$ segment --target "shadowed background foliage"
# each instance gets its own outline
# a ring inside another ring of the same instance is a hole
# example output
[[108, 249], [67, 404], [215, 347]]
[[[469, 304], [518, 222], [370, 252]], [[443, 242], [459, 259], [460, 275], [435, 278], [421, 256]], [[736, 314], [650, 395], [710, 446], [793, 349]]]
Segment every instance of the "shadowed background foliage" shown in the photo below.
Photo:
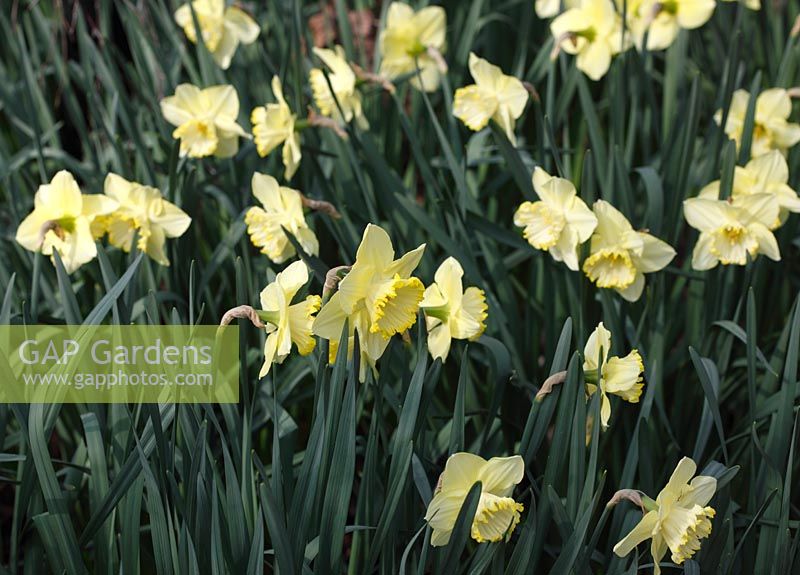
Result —
[[[601, 82], [588, 81], [565, 53], [551, 62], [552, 38], [529, 1], [452, 0], [442, 3], [448, 13], [448, 71], [440, 91], [425, 95], [400, 81], [395, 95], [365, 87], [366, 132], [350, 126], [346, 142], [328, 130], [304, 130], [302, 165], [290, 184], [308, 196], [335, 204], [343, 219], [309, 214], [322, 246], [319, 258], [309, 258], [317, 294], [327, 268], [350, 263], [368, 221], [387, 228], [399, 252], [428, 243], [418, 274], [427, 283], [445, 256], [454, 255], [465, 269], [465, 284], [484, 288], [489, 306], [488, 330], [477, 343], [456, 343], [446, 364], [429, 361], [421, 321], [404, 340], [396, 337], [379, 364], [380, 377], [359, 385], [350, 366], [326, 367], [324, 343], [308, 358], [292, 357], [259, 382], [264, 334], [242, 324], [242, 400], [239, 405], [0, 405], [0, 572], [5, 573], [414, 573], [636, 573], [651, 557], [617, 558], [610, 550], [642, 515], [628, 504], [604, 508], [616, 489], [633, 486], [655, 496], [682, 455], [719, 481], [713, 532], [697, 556], [680, 567], [687, 573], [789, 573], [798, 568], [797, 364], [800, 341], [798, 218], [793, 216], [777, 234], [783, 258], [698, 274], [689, 268], [695, 233], [682, 221], [681, 202], [743, 161], [711, 118], [738, 87], [752, 91], [798, 85], [799, 41], [788, 34], [800, 7], [790, 2], [768, 2], [760, 13], [724, 1], [704, 28], [681, 35], [665, 53], [625, 52]], [[253, 171], [282, 176], [279, 153], [261, 159], [250, 141], [231, 160], [181, 158], [158, 102], [185, 81], [201, 86], [231, 83], [240, 95], [240, 124], [249, 128], [249, 110], [272, 99], [270, 79], [279, 74], [291, 108], [302, 116], [310, 103], [308, 46], [337, 42], [365, 69], [375, 69], [373, 49], [386, 3], [352, 0], [328, 4], [284, 0], [244, 3], [263, 29], [255, 44], [240, 47], [229, 70], [219, 70], [204, 47], [189, 43], [173, 19], [173, 0], [6, 1], [0, 14], [0, 234], [0, 323], [217, 323], [226, 310], [238, 304], [258, 305], [258, 293], [279, 269], [250, 245], [243, 223]], [[102, 244], [98, 259], [69, 276], [14, 243], [15, 228], [32, 207], [34, 192], [60, 168], [72, 171], [85, 193], [100, 193], [108, 171], [156, 187], [194, 219], [187, 234], [168, 243], [170, 268]], [[649, 278], [642, 300], [629, 304], [531, 248], [511, 222], [519, 202], [535, 198], [529, 178], [535, 164], [575, 182], [584, 200], [609, 199], [633, 222], [674, 245], [679, 255], [666, 270]], [[527, 474], [515, 493], [526, 509], [511, 541], [478, 545], [468, 539], [468, 524], [456, 529], [449, 547], [431, 549], [423, 515], [448, 453], [463, 450], [489, 456], [521, 453]], [[471, 50], [536, 88], [518, 128], [516, 150], [497, 128], [470, 133], [451, 115], [453, 89], [471, 82], [465, 65]], [[610, 430], [600, 433], [598, 400], [585, 401], [578, 353], [600, 319], [613, 332], [617, 352], [637, 348], [644, 358], [646, 387], [641, 403], [616, 405]], [[566, 383], [539, 403], [532, 398], [547, 375], [569, 368]], [[800, 149], [788, 154], [792, 188], [800, 184]]]

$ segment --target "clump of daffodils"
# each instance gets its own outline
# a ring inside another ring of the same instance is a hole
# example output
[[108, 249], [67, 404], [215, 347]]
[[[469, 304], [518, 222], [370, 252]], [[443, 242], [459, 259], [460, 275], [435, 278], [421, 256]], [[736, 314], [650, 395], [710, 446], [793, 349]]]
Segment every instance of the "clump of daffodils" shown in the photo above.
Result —
[[447, 545], [462, 505], [472, 486], [477, 482], [481, 481], [481, 495], [470, 532], [473, 539], [479, 543], [488, 542], [497, 542], [510, 537], [519, 521], [523, 506], [511, 497], [515, 486], [522, 480], [524, 473], [524, 462], [520, 456], [485, 459], [469, 453], [459, 452], [449, 457], [424, 518], [432, 529], [431, 543], [434, 547]]
[[229, 85], [220, 85], [202, 89], [190, 84], [182, 84], [177, 87], [174, 95], [163, 99], [160, 104], [162, 114], [167, 121], [176, 127], [172, 135], [176, 139], [180, 139], [180, 154], [198, 158], [213, 155], [220, 158], [227, 158], [235, 155], [238, 150], [238, 137], [250, 137], [237, 122], [239, 110], [239, 100], [235, 89]]
[[590, 238], [597, 225], [597, 219], [594, 214], [577, 194], [575, 187], [569, 180], [552, 176], [537, 166], [532, 177], [534, 190], [541, 200], [522, 203], [514, 214], [514, 224], [523, 228], [523, 236], [534, 248], [549, 252], [555, 261], [564, 261], [568, 268], [575, 271], [579, 270], [578, 255], [578, 247]]
[[271, 83], [273, 94], [277, 102], [254, 108], [251, 114], [251, 122], [253, 126], [253, 134], [257, 152], [262, 157], [269, 155], [274, 149], [283, 144], [282, 153], [282, 160], [285, 167], [284, 178], [290, 180], [299, 166], [301, 158], [300, 137], [296, 129], [296, 116], [290, 108], [284, 97], [280, 77], [274, 76]]
[[666, 267], [676, 254], [675, 250], [665, 242], [643, 231], [635, 231], [624, 215], [607, 202], [600, 200], [594, 203], [593, 210], [599, 222], [590, 242], [590, 254], [583, 263], [583, 270], [587, 277], [599, 287], [613, 289], [628, 301], [638, 301], [643, 291], [645, 282], [644, 274], [656, 272]]
[[691, 459], [685, 456], [679, 462], [665, 487], [654, 500], [638, 492], [627, 490], [620, 491], [612, 500], [612, 504], [621, 499], [628, 499], [640, 504], [644, 512], [643, 518], [628, 535], [615, 545], [614, 552], [621, 557], [626, 556], [641, 542], [651, 539], [651, 554], [653, 558], [655, 575], [659, 575], [661, 571], [659, 563], [667, 553], [671, 551], [671, 560], [678, 565], [689, 559], [701, 548], [702, 540], [708, 537], [712, 530], [712, 521], [716, 511], [708, 505], [716, 490], [717, 481], [714, 477], [706, 476], [693, 477], [696, 472], [696, 463]]
[[367, 366], [374, 368], [377, 361], [385, 350], [391, 337], [408, 329], [415, 323], [420, 303], [423, 299], [425, 289], [421, 281], [411, 275], [421, 259], [425, 248], [424, 244], [396, 259], [394, 249], [387, 233], [377, 225], [369, 224], [366, 228], [357, 252], [355, 262], [338, 285], [338, 289], [321, 309], [313, 326], [313, 333], [331, 342], [330, 361], [334, 359], [345, 321], [349, 321], [350, 339], [347, 346], [352, 345], [354, 335], [358, 334], [362, 357], [360, 379], [364, 380]]
[[96, 257], [97, 250], [91, 227], [94, 219], [114, 212], [119, 206], [117, 201], [107, 196], [100, 194], [87, 195], [82, 193], [72, 174], [63, 169], [55, 175], [50, 183], [39, 186], [34, 198], [34, 210], [20, 223], [14, 239], [25, 249], [52, 257], [54, 252], [58, 252], [68, 274], [73, 272]]
[[[681, 29], [691, 30], [703, 26], [711, 17], [716, 5], [716, 0], [636, 0], [627, 2], [628, 23], [638, 48], [642, 49], [646, 40], [646, 48], [651, 51], [663, 50], [669, 47], [674, 41]], [[621, 11], [623, 4], [622, 0], [617, 0], [617, 4]]]
[[577, 56], [576, 66], [593, 80], [599, 80], [607, 73], [613, 56], [627, 49], [627, 43], [623, 36], [622, 18], [616, 11], [612, 0], [585, 0], [578, 5], [569, 9], [554, 19], [550, 26], [556, 47], [554, 54], [561, 50]]
[[286, 234], [285, 230], [293, 235], [306, 253], [316, 256], [320, 250], [317, 238], [313, 231], [308, 227], [303, 210], [303, 198], [299, 191], [278, 184], [277, 180], [271, 176], [255, 172], [251, 182], [253, 194], [262, 205], [249, 208], [245, 215], [245, 222], [252, 243], [274, 263], [282, 263], [295, 256], [296, 251]]
[[601, 398], [601, 423], [603, 430], [608, 427], [611, 415], [611, 403], [608, 395], [615, 395], [630, 403], [638, 403], [642, 392], [643, 384], [642, 372], [644, 368], [641, 356], [638, 351], [634, 349], [625, 357], [609, 356], [612, 344], [611, 334], [601, 322], [589, 338], [584, 349], [584, 360], [583, 369], [587, 382], [587, 391], [590, 396], [599, 391]]
[[115, 210], [107, 214], [96, 217], [92, 223], [92, 234], [97, 238], [107, 233], [110, 244], [130, 253], [135, 236], [137, 238], [137, 249], [145, 253], [161, 265], [170, 265], [165, 250], [166, 238], [178, 238], [190, 227], [191, 219], [184, 211], [164, 198], [158, 189], [127, 180], [116, 174], [111, 173], [105, 178], [104, 193], [119, 205]]
[[463, 270], [456, 258], [449, 257], [438, 268], [434, 277], [435, 282], [426, 288], [420, 306], [425, 313], [428, 332], [428, 349], [434, 359], [440, 358], [445, 361], [449, 353], [452, 339], [465, 339], [473, 341], [479, 337], [485, 329], [488, 308], [483, 290], [476, 287], [468, 287], [465, 291], [462, 284]]
[[337, 45], [334, 49], [314, 48], [313, 52], [323, 63], [327, 69], [327, 75], [321, 68], [314, 68], [309, 71], [309, 78], [314, 100], [322, 115], [330, 117], [340, 122], [349, 122], [355, 118], [362, 126], [367, 122], [363, 115], [361, 95], [357, 89], [357, 74], [347, 61], [342, 47]]
[[244, 11], [234, 6], [226, 6], [225, 0], [197, 0], [179, 7], [174, 16], [176, 23], [182, 27], [188, 39], [193, 43], [197, 43], [197, 31], [194, 19], [196, 17], [200, 30], [200, 34], [206, 47], [212, 55], [216, 63], [223, 69], [227, 69], [239, 44], [251, 44], [256, 40], [260, 32], [258, 24]]
[[[800, 142], [800, 124], [789, 122], [792, 107], [791, 98], [787, 90], [778, 87], [761, 92], [756, 99], [751, 146], [751, 157], [757, 157], [776, 149], [785, 155], [788, 149]], [[746, 90], [736, 90], [733, 95], [724, 128], [725, 133], [740, 147], [750, 95]], [[714, 117], [717, 124], [721, 124], [724, 111], [718, 110]]]
[[446, 13], [441, 6], [427, 6], [415, 12], [411, 6], [402, 2], [392, 2], [387, 11], [385, 27], [380, 36], [379, 41], [382, 58], [380, 70], [381, 74], [393, 79], [403, 75], [415, 73], [419, 68], [419, 73], [411, 77], [410, 82], [414, 88], [430, 92], [439, 88], [441, 73], [441, 54], [445, 51], [446, 37]]
[[264, 362], [258, 377], [264, 377], [274, 363], [281, 363], [290, 354], [293, 343], [302, 356], [310, 354], [315, 346], [315, 340], [312, 334], [312, 327], [314, 316], [321, 306], [321, 297], [317, 295], [309, 295], [305, 299], [294, 304], [291, 303], [299, 290], [309, 282], [308, 269], [303, 261], [295, 261], [276, 276], [275, 281], [266, 286], [260, 293], [261, 311], [257, 313], [259, 318], [265, 322], [268, 333], [264, 349]]
[[460, 88], [454, 93], [453, 114], [471, 130], [478, 131], [486, 127], [491, 119], [505, 132], [512, 144], [516, 143], [514, 131], [516, 121], [523, 113], [529, 94], [520, 80], [512, 76], [505, 75], [500, 68], [470, 52], [469, 61], [469, 69], [475, 84]]

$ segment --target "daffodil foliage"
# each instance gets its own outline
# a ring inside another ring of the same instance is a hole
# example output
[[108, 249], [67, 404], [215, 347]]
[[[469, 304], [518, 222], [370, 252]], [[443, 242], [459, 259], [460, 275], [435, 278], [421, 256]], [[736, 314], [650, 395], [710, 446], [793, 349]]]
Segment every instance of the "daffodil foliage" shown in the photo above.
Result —
[[[209, 325], [234, 324], [239, 334], [239, 404], [0, 404], [0, 574], [512, 574], [791, 574], [800, 571], [800, 386], [800, 6], [797, 1], [721, 0], [175, 0], [7, 1], [0, 12], [0, 325]], [[0, 400], [9, 376], [0, 366]]]

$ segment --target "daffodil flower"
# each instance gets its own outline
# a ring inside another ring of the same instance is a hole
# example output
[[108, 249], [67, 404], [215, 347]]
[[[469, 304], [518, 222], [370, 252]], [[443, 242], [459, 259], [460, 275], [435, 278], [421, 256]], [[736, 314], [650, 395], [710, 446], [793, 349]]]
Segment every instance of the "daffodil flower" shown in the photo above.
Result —
[[748, 254], [752, 260], [760, 253], [775, 261], [780, 261], [780, 253], [777, 241], [770, 228], [779, 217], [779, 204], [771, 194], [758, 193], [736, 197], [734, 201], [697, 198], [684, 200], [684, 214], [689, 225], [700, 231], [700, 236], [693, 251], [692, 268], [701, 271], [712, 269], [720, 263], [724, 265], [746, 265]]
[[92, 224], [93, 235], [98, 238], [107, 232], [111, 244], [127, 252], [131, 250], [134, 236], [137, 236], [137, 248], [145, 253], [161, 265], [170, 265], [165, 250], [166, 238], [180, 237], [189, 227], [191, 219], [184, 211], [163, 198], [158, 189], [127, 180], [110, 172], [105, 179], [104, 194], [118, 203], [117, 209], [106, 215], [96, 217]]
[[[778, 217], [769, 227], [774, 230], [784, 223], [789, 212], [800, 213], [800, 199], [796, 191], [788, 185], [789, 174], [788, 165], [785, 157], [776, 149], [749, 161], [746, 166], [736, 166], [731, 191], [732, 201], [735, 205], [742, 196], [757, 194], [770, 194], [778, 204], [780, 208]], [[704, 187], [697, 197], [714, 200], [719, 199], [721, 181], [717, 180]]]
[[[418, 264], [424, 251], [424, 244], [395, 260], [393, 246], [387, 233], [377, 225], [369, 224], [365, 230], [353, 265], [338, 286], [338, 290], [322, 308], [314, 324], [314, 334], [331, 341], [331, 356], [339, 342], [345, 321], [349, 317], [350, 338], [358, 334], [362, 355], [368, 361], [362, 362], [360, 378], [364, 380], [366, 363], [373, 368], [385, 350], [391, 336], [406, 330], [415, 323], [419, 305], [423, 298], [425, 289], [421, 281], [410, 275]], [[352, 350], [352, 338], [347, 343]]]
[[250, 16], [240, 9], [234, 6], [226, 7], [225, 0], [197, 0], [180, 6], [174, 15], [176, 23], [182, 27], [188, 39], [193, 43], [197, 43], [197, 34], [192, 12], [196, 16], [204, 43], [218, 65], [223, 69], [227, 69], [239, 44], [251, 44], [256, 40], [260, 32], [259, 26]]
[[[589, 338], [584, 349], [584, 363], [583, 368], [587, 381], [587, 388], [590, 396], [599, 390], [601, 397], [601, 422], [603, 430], [608, 427], [611, 414], [611, 404], [608, 395], [615, 395], [630, 403], [638, 403], [642, 392], [643, 382], [641, 375], [644, 369], [641, 356], [638, 351], [634, 349], [625, 357], [609, 356], [611, 348], [611, 334], [601, 322]], [[601, 360], [601, 366], [597, 364]]]
[[315, 234], [307, 225], [303, 210], [302, 196], [297, 190], [279, 185], [276, 179], [271, 176], [255, 172], [252, 178], [251, 184], [253, 193], [264, 208], [256, 206], [249, 208], [245, 215], [245, 221], [252, 244], [257, 247], [275, 263], [282, 263], [295, 255], [296, 251], [283, 229], [293, 235], [306, 253], [316, 256], [320, 248]]
[[623, 43], [623, 33], [622, 19], [616, 11], [612, 0], [585, 0], [577, 6], [569, 9], [554, 19], [550, 26], [552, 35], [558, 48], [568, 53], [577, 55], [576, 66], [594, 81], [598, 80], [606, 74], [610, 66], [612, 57], [628, 48]]
[[[716, 0], [634, 0], [627, 3], [628, 22], [636, 44], [640, 50], [644, 45], [645, 35], [647, 39], [647, 49], [651, 51], [663, 50], [669, 47], [674, 41], [681, 29], [696, 29], [705, 24], [711, 17], [716, 5]], [[618, 7], [622, 5], [622, 0], [617, 0]]]
[[640, 496], [645, 513], [642, 519], [629, 534], [615, 545], [614, 552], [621, 557], [628, 555], [636, 546], [647, 539], [651, 539], [651, 554], [653, 558], [655, 575], [659, 575], [661, 571], [659, 563], [669, 550], [673, 562], [679, 565], [699, 551], [703, 540], [709, 536], [712, 530], [712, 520], [715, 515], [715, 510], [707, 505], [714, 495], [717, 487], [717, 481], [714, 477], [706, 476], [693, 477], [696, 472], [696, 464], [692, 459], [685, 457], [680, 460], [667, 484], [654, 501], [646, 496]]
[[514, 132], [515, 122], [522, 114], [528, 99], [528, 93], [521, 81], [514, 77], [503, 74], [501, 69], [470, 52], [469, 61], [469, 69], [475, 84], [460, 88], [455, 93], [453, 107], [453, 115], [458, 118], [471, 130], [480, 131], [493, 119], [504, 132], [514, 145], [516, 141]]
[[488, 309], [483, 290], [476, 287], [469, 287], [464, 291], [462, 285], [463, 269], [455, 258], [449, 257], [438, 268], [434, 277], [435, 283], [426, 288], [420, 306], [425, 313], [428, 332], [428, 349], [434, 359], [440, 358], [445, 361], [449, 353], [452, 339], [462, 339], [475, 340], [484, 332]]
[[536, 202], [523, 202], [514, 214], [514, 225], [524, 228], [523, 235], [534, 248], [550, 252], [555, 261], [563, 261], [570, 270], [579, 270], [578, 255], [578, 247], [590, 238], [597, 225], [597, 219], [594, 214], [577, 194], [574, 186], [569, 180], [551, 176], [541, 168], [537, 166], [532, 177], [534, 189], [541, 200]]
[[363, 115], [361, 96], [356, 87], [356, 74], [347, 61], [342, 46], [336, 46], [334, 50], [319, 48], [314, 48], [313, 52], [325, 65], [328, 69], [327, 80], [324, 72], [318, 68], [310, 69], [309, 78], [315, 103], [322, 114], [340, 121], [349, 122], [354, 118], [363, 125], [367, 122]]
[[463, 502], [475, 482], [481, 481], [481, 495], [471, 527], [471, 537], [479, 543], [488, 542], [497, 542], [510, 537], [519, 521], [523, 506], [511, 497], [514, 487], [522, 480], [524, 473], [524, 462], [520, 456], [486, 459], [469, 453], [459, 452], [449, 457], [425, 516], [426, 520], [432, 529], [431, 543], [434, 547], [447, 545]]
[[410, 79], [411, 86], [428, 92], [437, 90], [440, 82], [440, 72], [438, 63], [431, 57], [428, 51], [433, 50], [443, 54], [445, 48], [446, 14], [441, 6], [428, 6], [416, 12], [407, 4], [395, 1], [390, 4], [386, 17], [386, 25], [379, 38], [382, 59], [380, 73], [392, 78], [416, 72], [418, 66], [420, 73]]
[[[788, 122], [792, 109], [791, 99], [786, 89], [775, 88], [762, 91], [756, 100], [751, 146], [751, 156], [756, 157], [777, 149], [785, 155], [788, 150], [800, 141], [800, 124]], [[746, 90], [736, 90], [733, 95], [724, 129], [725, 133], [740, 147], [750, 95]], [[718, 110], [714, 117], [717, 124], [721, 124], [723, 115], [722, 110]]]
[[266, 286], [260, 293], [262, 311], [257, 314], [267, 325], [267, 335], [264, 351], [264, 362], [258, 377], [264, 377], [269, 371], [273, 363], [281, 363], [290, 354], [292, 343], [296, 346], [299, 353], [304, 356], [310, 354], [315, 346], [315, 340], [312, 334], [312, 326], [315, 314], [321, 307], [321, 298], [317, 295], [310, 295], [298, 303], [291, 303], [298, 291], [309, 282], [308, 269], [303, 261], [295, 261], [284, 270], [276, 275], [275, 281]]
[[52, 257], [53, 252], [57, 251], [68, 274], [72, 273], [82, 265], [92, 260], [97, 254], [96, 244], [91, 230], [91, 224], [96, 217], [113, 212], [119, 206], [115, 200], [100, 194], [89, 195], [81, 194], [80, 188], [70, 172], [62, 170], [55, 175], [49, 184], [40, 185], [34, 197], [34, 210], [20, 223], [14, 239], [25, 249]]
[[274, 76], [271, 83], [273, 94], [278, 102], [258, 107], [252, 111], [251, 118], [255, 143], [258, 154], [262, 157], [269, 155], [277, 146], [283, 144], [282, 153], [282, 160], [285, 167], [284, 177], [287, 181], [291, 179], [299, 166], [301, 158], [300, 137], [295, 128], [296, 117], [292, 112], [284, 97], [279, 76]]
[[583, 271], [598, 287], [615, 289], [626, 301], [637, 301], [641, 295], [645, 282], [643, 274], [656, 272], [664, 268], [675, 257], [676, 251], [665, 242], [645, 232], [633, 230], [629, 221], [607, 201], [599, 200], [592, 207], [598, 222], [597, 228], [591, 238], [589, 257], [584, 261]]
[[232, 157], [238, 150], [238, 137], [250, 137], [237, 122], [239, 107], [238, 95], [231, 85], [222, 85], [201, 89], [190, 84], [181, 84], [176, 89], [175, 94], [162, 100], [160, 104], [163, 116], [170, 123], [177, 127], [172, 134], [173, 138], [180, 140], [180, 154], [192, 157], [204, 157], [212, 155], [221, 158]]

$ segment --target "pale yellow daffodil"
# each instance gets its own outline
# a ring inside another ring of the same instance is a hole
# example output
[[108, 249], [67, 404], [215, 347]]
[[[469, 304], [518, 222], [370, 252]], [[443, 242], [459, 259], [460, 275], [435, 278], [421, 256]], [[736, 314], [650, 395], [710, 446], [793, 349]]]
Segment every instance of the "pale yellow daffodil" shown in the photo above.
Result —
[[419, 75], [414, 75], [410, 80], [411, 86], [429, 92], [438, 89], [441, 74], [438, 63], [429, 53], [428, 49], [443, 53], [445, 49], [446, 13], [441, 6], [427, 6], [415, 12], [410, 5], [396, 1], [390, 4], [386, 16], [386, 23], [379, 40], [382, 58], [381, 62], [380, 73], [392, 79], [396, 77], [416, 72], [419, 67]]
[[327, 75], [319, 68], [310, 69], [309, 78], [315, 103], [322, 114], [338, 121], [350, 122], [354, 117], [362, 126], [367, 122], [363, 115], [361, 96], [356, 87], [357, 79], [354, 71], [347, 61], [342, 47], [337, 45], [334, 49], [313, 48], [314, 54], [324, 63], [328, 70]]
[[[409, 329], [415, 322], [420, 303], [423, 299], [424, 289], [422, 282], [411, 274], [418, 264], [424, 251], [424, 244], [395, 260], [393, 246], [387, 233], [377, 225], [369, 224], [365, 230], [356, 255], [356, 261], [338, 285], [338, 290], [322, 308], [314, 324], [314, 333], [331, 342], [331, 356], [339, 342], [345, 321], [349, 319], [350, 338], [358, 334], [362, 357], [368, 360], [361, 365], [361, 380], [365, 375], [366, 362], [372, 369], [385, 350], [391, 336]], [[348, 346], [352, 350], [352, 338]]]
[[583, 263], [583, 271], [598, 287], [615, 289], [626, 301], [637, 301], [642, 293], [645, 281], [643, 274], [656, 272], [666, 267], [676, 254], [675, 250], [665, 242], [645, 232], [634, 230], [628, 220], [608, 202], [601, 200], [594, 203], [593, 209], [598, 221], [597, 228], [591, 238], [590, 256]]
[[696, 463], [691, 459], [685, 456], [677, 465], [667, 484], [654, 501], [646, 496], [641, 497], [645, 515], [629, 534], [615, 545], [614, 552], [621, 557], [628, 555], [638, 544], [652, 538], [651, 547], [655, 575], [659, 575], [661, 571], [659, 563], [669, 550], [671, 553], [671, 561], [679, 565], [691, 558], [701, 547], [701, 541], [709, 536], [712, 530], [712, 520], [715, 515], [715, 510], [707, 505], [714, 496], [717, 486], [717, 481], [714, 477], [706, 476], [693, 477], [696, 472]]
[[471, 130], [478, 131], [484, 128], [491, 119], [503, 130], [512, 144], [516, 143], [514, 129], [516, 120], [522, 115], [529, 96], [522, 82], [517, 78], [503, 74], [501, 69], [470, 52], [469, 61], [469, 69], [475, 84], [460, 88], [455, 93], [453, 107], [453, 115], [458, 118]]
[[558, 48], [568, 53], [577, 55], [576, 66], [590, 78], [597, 81], [607, 73], [613, 56], [628, 48], [623, 43], [623, 29], [621, 16], [616, 11], [612, 0], [584, 0], [578, 5], [569, 9], [554, 19], [550, 26], [551, 33]]
[[[800, 213], [800, 198], [795, 190], [788, 185], [789, 173], [788, 165], [785, 157], [776, 149], [749, 161], [746, 166], [736, 166], [732, 185], [731, 196], [734, 206], [742, 196], [757, 194], [767, 194], [772, 196], [780, 207], [778, 218], [769, 227], [774, 230], [784, 223], [789, 212]], [[720, 181], [718, 180], [704, 187], [697, 197], [714, 200], [719, 199], [720, 191]]]
[[[773, 150], [778, 150], [785, 155], [788, 150], [800, 141], [800, 124], [788, 122], [792, 109], [791, 95], [784, 89], [774, 88], [761, 92], [756, 100], [751, 146], [751, 157], [757, 157]], [[724, 129], [725, 133], [740, 147], [750, 95], [746, 90], [736, 90], [733, 95]], [[722, 110], [718, 110], [714, 117], [717, 124], [721, 124], [723, 115]]]
[[438, 268], [434, 277], [435, 283], [426, 288], [420, 307], [425, 313], [428, 332], [428, 349], [434, 359], [440, 358], [445, 361], [449, 353], [452, 339], [467, 339], [473, 341], [481, 336], [485, 328], [488, 308], [483, 290], [476, 287], [468, 287], [465, 291], [462, 285], [463, 269], [455, 258], [449, 257]]
[[112, 212], [119, 206], [115, 200], [100, 194], [86, 195], [81, 193], [79, 186], [70, 172], [63, 170], [55, 175], [49, 184], [40, 185], [34, 197], [34, 210], [20, 223], [14, 239], [25, 249], [52, 257], [54, 251], [58, 252], [67, 273], [72, 273], [82, 265], [92, 260], [97, 254], [96, 244], [91, 229], [91, 224], [95, 218]]
[[245, 215], [245, 221], [252, 244], [257, 247], [275, 263], [282, 263], [295, 255], [296, 251], [283, 229], [293, 235], [306, 253], [316, 256], [320, 249], [315, 233], [308, 227], [304, 214], [302, 197], [299, 191], [278, 184], [277, 180], [271, 176], [255, 172], [252, 178], [251, 184], [253, 193], [263, 207], [250, 207]]
[[239, 44], [251, 44], [256, 40], [260, 32], [259, 26], [249, 15], [239, 8], [234, 6], [226, 6], [225, 0], [197, 0], [180, 6], [174, 15], [176, 23], [182, 27], [188, 39], [193, 43], [197, 43], [197, 34], [192, 12], [197, 19], [205, 46], [212, 55], [216, 63], [223, 69], [227, 69]]
[[137, 236], [137, 248], [145, 253], [161, 265], [170, 265], [165, 250], [166, 238], [178, 238], [190, 227], [191, 219], [185, 212], [164, 198], [158, 189], [127, 180], [110, 172], [105, 179], [104, 194], [118, 203], [118, 208], [109, 214], [95, 218], [92, 227], [93, 234], [98, 237], [108, 233], [110, 243], [126, 252], [130, 252], [134, 237]]
[[269, 155], [277, 146], [283, 144], [282, 153], [282, 160], [285, 167], [284, 177], [287, 181], [291, 179], [298, 167], [301, 159], [300, 136], [295, 129], [296, 116], [292, 112], [284, 97], [279, 76], [274, 76], [272, 80], [272, 90], [277, 102], [258, 107], [252, 111], [251, 118], [255, 143], [258, 154], [262, 157]]
[[459, 512], [469, 491], [476, 482], [481, 481], [481, 493], [478, 505], [471, 527], [471, 537], [479, 543], [488, 542], [497, 542], [510, 537], [519, 521], [524, 507], [511, 497], [515, 486], [522, 480], [524, 473], [524, 462], [521, 456], [485, 459], [469, 453], [459, 452], [449, 457], [425, 516], [426, 520], [432, 529], [431, 543], [434, 547], [448, 545]]
[[163, 116], [170, 123], [177, 127], [172, 134], [173, 138], [180, 140], [180, 154], [192, 157], [204, 157], [212, 155], [221, 158], [232, 157], [238, 150], [238, 137], [250, 137], [237, 122], [239, 110], [239, 100], [235, 89], [229, 85], [222, 85], [201, 89], [190, 84], [182, 84], [177, 87], [174, 95], [163, 99], [160, 104]]
[[523, 235], [534, 248], [550, 252], [555, 261], [563, 261], [570, 270], [579, 270], [578, 247], [590, 238], [597, 225], [597, 218], [577, 194], [574, 186], [569, 180], [551, 176], [541, 168], [537, 166], [532, 177], [534, 188], [541, 201], [522, 203], [514, 214], [514, 225], [524, 228]]
[[[599, 390], [601, 397], [601, 409], [600, 413], [602, 428], [606, 429], [609, 424], [611, 413], [611, 404], [608, 395], [615, 395], [630, 403], [638, 403], [642, 392], [643, 384], [642, 372], [644, 368], [641, 356], [638, 351], [634, 349], [625, 357], [609, 356], [612, 344], [611, 339], [611, 334], [601, 322], [588, 339], [584, 349], [584, 361], [583, 368], [587, 381], [587, 388], [590, 396]], [[598, 360], [603, 365], [599, 369]]]
[[260, 293], [262, 311], [258, 313], [259, 317], [266, 322], [267, 335], [264, 351], [264, 362], [258, 377], [264, 377], [269, 371], [273, 363], [282, 363], [290, 353], [292, 344], [296, 346], [299, 353], [304, 356], [312, 352], [316, 343], [312, 333], [314, 314], [320, 309], [321, 299], [319, 295], [310, 295], [298, 303], [291, 303], [296, 294], [309, 281], [308, 268], [303, 261], [295, 261], [276, 276], [275, 281], [266, 286]]
[[[716, 5], [716, 0], [635, 0], [627, 2], [628, 23], [637, 46], [641, 50], [647, 36], [647, 49], [651, 51], [663, 50], [669, 47], [674, 41], [681, 29], [689, 30], [698, 28], [705, 24], [711, 17]], [[617, 0], [618, 7], [622, 8], [623, 0]]]
[[688, 199], [684, 201], [684, 214], [689, 225], [700, 231], [700, 236], [693, 252], [692, 265], [693, 269], [702, 271], [714, 268], [720, 263], [724, 265], [746, 265], [748, 256], [753, 259], [760, 253], [775, 261], [780, 261], [780, 253], [777, 241], [770, 228], [779, 217], [779, 204], [771, 194], [758, 193], [740, 196], [731, 201], [700, 198]]

